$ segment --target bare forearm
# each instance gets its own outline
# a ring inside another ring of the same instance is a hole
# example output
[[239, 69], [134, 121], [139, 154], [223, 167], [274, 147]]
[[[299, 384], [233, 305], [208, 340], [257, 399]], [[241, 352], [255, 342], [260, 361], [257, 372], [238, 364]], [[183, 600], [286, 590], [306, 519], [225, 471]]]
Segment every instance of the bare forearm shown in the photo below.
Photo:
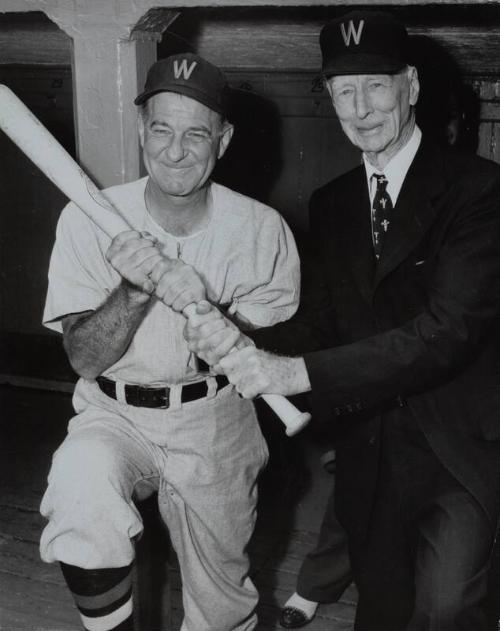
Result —
[[101, 374], [120, 359], [127, 349], [139, 325], [142, 321], [149, 307], [151, 296], [135, 288], [125, 281], [112, 292], [107, 300], [95, 311], [88, 314], [71, 315], [66, 317], [63, 322], [64, 338], [64, 345], [73, 369], [81, 376], [91, 380]]

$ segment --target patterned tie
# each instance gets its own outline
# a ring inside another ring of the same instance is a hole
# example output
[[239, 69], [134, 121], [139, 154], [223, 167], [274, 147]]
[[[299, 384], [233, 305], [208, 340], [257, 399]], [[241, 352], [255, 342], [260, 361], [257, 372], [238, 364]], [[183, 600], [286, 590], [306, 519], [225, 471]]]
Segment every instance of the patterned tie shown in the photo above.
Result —
[[373, 201], [372, 212], [372, 233], [375, 255], [378, 260], [382, 250], [383, 242], [389, 227], [391, 219], [393, 207], [392, 201], [386, 190], [388, 181], [383, 174], [373, 174], [373, 178], [377, 180], [377, 187]]

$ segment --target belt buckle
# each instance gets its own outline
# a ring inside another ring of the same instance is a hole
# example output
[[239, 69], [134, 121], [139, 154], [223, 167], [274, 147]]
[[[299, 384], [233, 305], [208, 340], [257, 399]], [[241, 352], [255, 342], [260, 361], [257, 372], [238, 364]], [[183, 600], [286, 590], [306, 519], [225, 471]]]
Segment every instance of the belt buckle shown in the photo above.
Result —
[[138, 392], [138, 405], [142, 407], [160, 409], [167, 409], [169, 406], [169, 387], [152, 389], [141, 388]]
[[168, 387], [166, 387], [161, 389], [161, 390], [158, 394], [163, 403], [162, 405], [158, 406], [158, 409], [168, 409], [170, 405], [170, 398], [169, 394], [170, 390]]

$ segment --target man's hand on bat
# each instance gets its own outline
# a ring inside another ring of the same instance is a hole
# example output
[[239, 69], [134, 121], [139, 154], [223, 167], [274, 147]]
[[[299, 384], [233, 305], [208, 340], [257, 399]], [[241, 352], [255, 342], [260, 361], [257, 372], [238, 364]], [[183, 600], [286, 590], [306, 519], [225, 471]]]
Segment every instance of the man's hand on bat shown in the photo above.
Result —
[[263, 394], [272, 394], [291, 395], [309, 391], [311, 387], [306, 367], [303, 358], [279, 356], [250, 346], [249, 346], [228, 354], [220, 360], [217, 369], [223, 371], [239, 393], [245, 398], [250, 399]]
[[157, 264], [162, 261], [163, 257], [156, 246], [156, 240], [149, 233], [130, 230], [119, 233], [112, 241], [106, 253], [106, 258], [116, 271], [129, 283], [136, 288], [148, 294], [152, 294], [155, 289], [155, 284], [150, 275]]
[[220, 360], [234, 349], [243, 348], [249, 345], [253, 345], [253, 341], [242, 333], [237, 326], [222, 314], [217, 308], [206, 301], [197, 303], [196, 314], [187, 320], [184, 331], [184, 337], [187, 341], [189, 350], [205, 361], [209, 365], [214, 368], [216, 372], [222, 372], [219, 365]]
[[193, 267], [179, 259], [170, 259], [163, 257], [156, 264], [150, 274], [150, 278], [155, 286], [155, 294], [162, 302], [178, 312], [182, 312], [188, 305], [202, 301], [206, 295], [205, 285], [199, 275]]

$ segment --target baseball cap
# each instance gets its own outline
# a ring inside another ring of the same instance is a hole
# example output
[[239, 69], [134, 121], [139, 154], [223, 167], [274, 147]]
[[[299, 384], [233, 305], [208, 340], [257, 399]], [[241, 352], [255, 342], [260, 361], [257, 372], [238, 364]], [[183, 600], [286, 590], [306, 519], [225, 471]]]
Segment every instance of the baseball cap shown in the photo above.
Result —
[[154, 95], [161, 92], [173, 92], [187, 96], [205, 105], [211, 109], [223, 115], [227, 114], [229, 99], [229, 86], [225, 77], [221, 70], [198, 55], [187, 52], [170, 56], [154, 63], [149, 70], [145, 84], [144, 91], [133, 101], [137, 105], [141, 105]]
[[349, 13], [326, 24], [322, 29], [320, 35], [320, 44], [322, 55], [322, 74], [327, 77], [335, 75], [370, 74], [394, 74], [403, 68], [409, 61], [409, 38], [405, 27], [390, 14], [385, 12], [356, 10]]

